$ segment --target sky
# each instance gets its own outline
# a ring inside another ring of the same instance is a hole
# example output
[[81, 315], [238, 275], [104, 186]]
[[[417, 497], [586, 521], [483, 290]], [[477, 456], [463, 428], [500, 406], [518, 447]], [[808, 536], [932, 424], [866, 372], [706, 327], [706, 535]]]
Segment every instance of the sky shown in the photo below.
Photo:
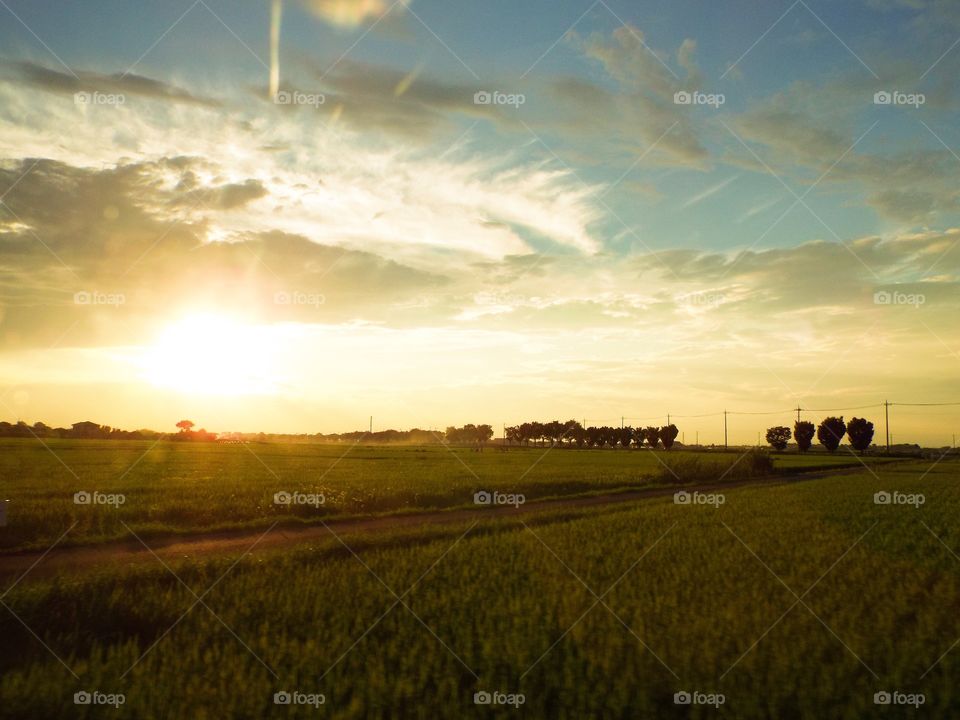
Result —
[[[690, 441], [723, 442], [722, 410], [771, 413], [731, 417], [731, 442], [751, 442], [769, 424], [792, 424], [798, 405], [815, 421], [831, 408], [960, 401], [958, 322], [960, 263], [960, 5], [946, 0], [880, 0], [752, 2], [569, 0], [470, 3], [427, 0], [177, 0], [161, 3], [1, 1], [0, 6], [0, 417], [62, 425], [86, 419], [124, 428], [170, 429], [184, 416], [214, 431], [337, 432], [374, 426], [400, 428], [577, 418], [592, 424], [653, 423], [670, 413]], [[960, 407], [901, 407], [892, 409], [893, 439], [947, 445], [960, 430]], [[882, 409], [835, 413], [866, 416], [882, 427]]]

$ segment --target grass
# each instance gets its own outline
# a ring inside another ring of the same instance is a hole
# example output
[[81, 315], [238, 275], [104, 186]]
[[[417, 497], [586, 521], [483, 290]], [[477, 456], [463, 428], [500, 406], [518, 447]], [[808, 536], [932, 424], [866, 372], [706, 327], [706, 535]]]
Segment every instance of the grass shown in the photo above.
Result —
[[[526, 500], [645, 487], [677, 480], [664, 467], [671, 466], [683, 482], [715, 480], [736, 463], [727, 480], [758, 475], [738, 459], [741, 453], [520, 449], [475, 453], [463, 448], [280, 444], [196, 444], [132, 441], [24, 440], [0, 439], [0, 499], [9, 499], [7, 527], [0, 529], [0, 549], [46, 548], [71, 526], [63, 544], [91, 543], [131, 537], [125, 525], [141, 536], [246, 527], [313, 522], [322, 517], [363, 515], [455, 507], [473, 503], [473, 493], [482, 490], [525, 494]], [[775, 456], [775, 466], [791, 471], [860, 462], [843, 454], [832, 457]], [[283, 491], [323, 495], [323, 506], [274, 504], [274, 494]], [[79, 491], [124, 495], [123, 505], [76, 505], [73, 497]]]
[[[852, 718], [917, 715], [911, 709], [874, 706], [873, 694], [883, 690], [925, 694], [924, 717], [954, 718], [960, 715], [960, 649], [947, 652], [960, 633], [955, 621], [960, 589], [960, 527], [960, 467], [946, 460], [938, 465], [911, 463], [788, 485], [731, 489], [720, 507], [673, 504], [667, 497], [609, 511], [557, 512], [456, 526], [334, 538], [292, 551], [178, 562], [170, 566], [183, 583], [164, 567], [108, 567], [95, 574], [18, 584], [3, 600], [81, 679], [75, 679], [21, 623], [0, 607], [0, 631], [6, 650], [0, 658], [0, 717], [95, 717], [106, 711], [72, 705], [73, 692], [82, 689], [126, 693], [126, 704], [115, 715], [141, 718], [386, 717], [488, 717], [492, 710], [473, 705], [473, 693], [483, 690], [524, 694], [523, 716], [561, 718], [606, 717]], [[274, 707], [272, 694], [283, 689], [325, 694], [322, 709]], [[673, 694], [683, 690], [724, 694], [722, 708], [674, 706]], [[874, 492], [924, 493], [922, 507], [875, 505]]]

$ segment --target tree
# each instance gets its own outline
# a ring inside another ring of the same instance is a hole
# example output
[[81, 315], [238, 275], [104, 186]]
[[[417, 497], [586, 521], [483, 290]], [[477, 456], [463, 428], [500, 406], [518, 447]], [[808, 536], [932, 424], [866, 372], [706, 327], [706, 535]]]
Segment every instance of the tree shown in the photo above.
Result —
[[789, 428], [784, 426], [776, 426], [768, 429], [766, 433], [766, 441], [775, 449], [779, 451], [785, 450], [791, 437], [791, 432]]
[[180, 432], [185, 433], [190, 432], [196, 423], [185, 419], [180, 421], [175, 426], [180, 429]]
[[543, 439], [545, 432], [545, 427], [543, 423], [538, 422], [534, 421], [536, 422], [531, 422], [531, 434], [530, 438], [536, 443]]
[[633, 436], [633, 428], [626, 426], [627, 427], [620, 428], [617, 433], [620, 444], [624, 449], [630, 449]]
[[815, 427], [812, 422], [804, 421], [797, 421], [795, 424], [793, 434], [800, 452], [807, 452], [811, 446], [813, 438], [815, 434]]
[[659, 428], [650, 426], [643, 428], [644, 439], [646, 440], [649, 447], [653, 448], [657, 447], [660, 439]]
[[846, 432], [846, 426], [842, 416], [839, 418], [833, 417], [829, 417], [823, 420], [817, 430], [817, 437], [819, 442], [830, 452], [835, 452]]
[[476, 427], [476, 439], [481, 450], [486, 443], [493, 437], [494, 433], [492, 426], [488, 424], [482, 424]]
[[847, 426], [847, 432], [851, 445], [862, 454], [865, 452], [872, 442], [874, 434], [874, 427], [873, 423], [861, 418], [853, 417]]
[[659, 428], [658, 437], [663, 444], [664, 448], [668, 450], [672, 447], [679, 432], [678, 428], [673, 424], [672, 424]]

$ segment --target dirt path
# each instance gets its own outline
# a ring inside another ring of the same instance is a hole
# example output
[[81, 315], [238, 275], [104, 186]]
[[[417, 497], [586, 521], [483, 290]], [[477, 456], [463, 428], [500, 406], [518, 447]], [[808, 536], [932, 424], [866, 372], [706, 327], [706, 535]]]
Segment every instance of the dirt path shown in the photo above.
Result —
[[653, 488], [618, 493], [534, 501], [517, 508], [511, 506], [429, 511], [367, 518], [329, 519], [326, 524], [292, 527], [279, 525], [265, 534], [265, 529], [248, 529], [145, 537], [149, 550], [137, 539], [63, 548], [56, 547], [48, 551], [20, 551], [0, 555], [0, 578], [8, 582], [28, 572], [23, 581], [100, 568], [120, 564], [157, 563], [157, 555], [164, 560], [191, 558], [197, 559], [216, 553], [245, 552], [256, 543], [253, 553], [293, 546], [347, 532], [373, 532], [389, 529], [459, 523], [501, 517], [522, 517], [545, 511], [613, 506], [647, 499], [672, 495], [679, 489], [709, 493], [749, 486], [769, 487], [860, 472], [858, 468], [844, 468], [749, 480], [693, 486]]

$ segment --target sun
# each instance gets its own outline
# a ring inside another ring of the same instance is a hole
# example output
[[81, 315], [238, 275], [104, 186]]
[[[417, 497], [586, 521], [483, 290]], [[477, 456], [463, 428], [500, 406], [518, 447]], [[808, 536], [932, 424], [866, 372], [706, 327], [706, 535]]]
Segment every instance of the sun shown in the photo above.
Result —
[[153, 385], [191, 394], [228, 395], [275, 394], [278, 388], [274, 344], [266, 327], [244, 323], [230, 316], [214, 314], [194, 314], [175, 322], [162, 331], [153, 345], [146, 348], [143, 357], [144, 378]]

